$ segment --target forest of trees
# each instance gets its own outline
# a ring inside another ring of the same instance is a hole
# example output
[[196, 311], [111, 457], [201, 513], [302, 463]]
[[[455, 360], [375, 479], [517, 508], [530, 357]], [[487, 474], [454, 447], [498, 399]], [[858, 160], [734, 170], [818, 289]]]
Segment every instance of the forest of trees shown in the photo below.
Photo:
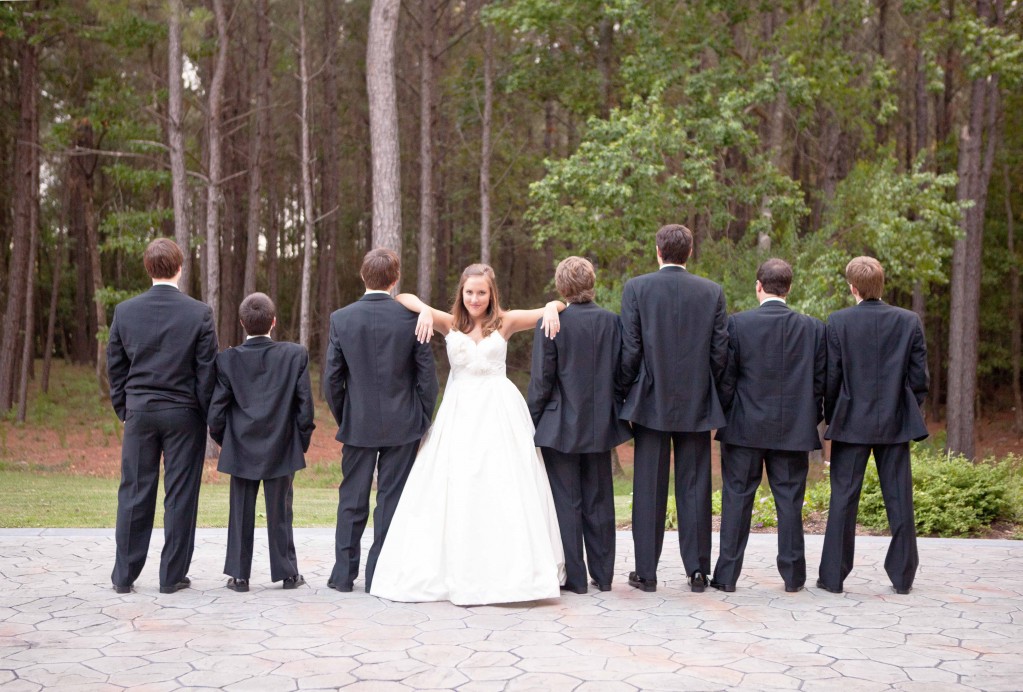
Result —
[[976, 416], [996, 406], [1013, 406], [1022, 432], [1019, 264], [1013, 224], [1023, 207], [1023, 10], [1017, 0], [32, 0], [0, 4], [0, 410], [23, 416], [30, 377], [47, 390], [51, 357], [94, 366], [102, 389], [105, 336], [114, 304], [148, 286], [140, 251], [157, 235], [171, 236], [188, 249], [182, 289], [213, 306], [222, 348], [242, 340], [236, 309], [245, 293], [263, 290], [279, 305], [278, 337], [307, 344], [315, 360], [323, 357], [329, 313], [362, 293], [357, 270], [364, 251], [381, 243], [401, 252], [404, 289], [448, 306], [462, 266], [481, 259], [495, 265], [505, 306], [532, 306], [549, 294], [554, 263], [568, 253], [589, 256], [598, 268], [598, 302], [616, 311], [625, 279], [654, 268], [653, 234], [663, 223], [684, 222], [697, 234], [692, 270], [725, 285], [730, 311], [752, 307], [755, 267], [766, 256], [784, 256], [797, 270], [791, 303], [819, 317], [850, 302], [841, 272], [854, 254], [877, 255], [889, 272], [885, 300], [920, 313], [927, 331], [932, 383], [927, 415], [947, 422], [949, 449], [974, 457]]

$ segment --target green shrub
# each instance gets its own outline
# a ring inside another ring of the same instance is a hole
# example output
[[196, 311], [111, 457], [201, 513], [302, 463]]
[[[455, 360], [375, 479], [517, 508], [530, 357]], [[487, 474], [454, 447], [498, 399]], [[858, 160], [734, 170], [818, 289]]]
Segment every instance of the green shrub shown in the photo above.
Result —
[[804, 498], [802, 510], [802, 515], [804, 519], [813, 512], [827, 513], [830, 502], [830, 479], [826, 477], [808, 485]]
[[[950, 457], [936, 450], [916, 447], [913, 451], [912, 463], [916, 528], [918, 533], [948, 536], [968, 534], [990, 525], [992, 521], [1002, 518], [1009, 519], [1020, 514], [1019, 502], [1021, 489], [1021, 460], [1012, 454], [1000, 461], [989, 459], [974, 464], [961, 457]], [[888, 527], [876, 466], [870, 463], [865, 477], [859, 510], [859, 522], [868, 527], [882, 529]]]
[[768, 487], [762, 485], [758, 487], [753, 506], [751, 521], [752, 527], [772, 527], [777, 526], [777, 511], [773, 495]]

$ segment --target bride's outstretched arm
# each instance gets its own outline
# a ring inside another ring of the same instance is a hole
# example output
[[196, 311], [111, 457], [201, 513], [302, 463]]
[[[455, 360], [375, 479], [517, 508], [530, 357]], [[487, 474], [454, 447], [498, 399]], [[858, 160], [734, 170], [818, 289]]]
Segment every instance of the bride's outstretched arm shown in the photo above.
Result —
[[502, 312], [502, 323], [501, 334], [507, 339], [511, 334], [521, 331], [529, 330], [534, 328], [538, 320], [543, 319], [543, 326], [545, 335], [553, 340], [560, 329], [559, 313], [566, 308], [566, 304], [556, 300], [547, 303], [544, 307], [530, 310], [511, 310]]
[[395, 300], [411, 311], [416, 312], [420, 315], [416, 328], [417, 339], [421, 342], [428, 342], [432, 336], [434, 329], [446, 335], [450, 332], [453, 322], [453, 318], [451, 314], [441, 311], [426, 304], [414, 294], [403, 293], [396, 296]]

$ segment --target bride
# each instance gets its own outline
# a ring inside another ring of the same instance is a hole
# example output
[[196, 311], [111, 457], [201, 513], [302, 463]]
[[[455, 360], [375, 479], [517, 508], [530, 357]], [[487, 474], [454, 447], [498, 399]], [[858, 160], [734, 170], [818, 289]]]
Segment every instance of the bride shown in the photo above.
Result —
[[558, 597], [564, 578], [564, 556], [551, 492], [543, 461], [533, 442], [534, 429], [526, 403], [515, 385], [505, 377], [507, 342], [512, 333], [532, 329], [543, 316], [551, 338], [557, 330], [557, 314], [565, 305], [555, 300], [542, 309], [505, 311], [500, 308], [494, 270], [486, 264], [472, 264], [463, 271], [451, 314], [428, 307], [412, 294], [400, 294], [396, 300], [421, 315], [417, 333], [422, 341], [428, 339], [434, 328], [445, 335], [451, 369], [444, 396], [434, 423], [424, 439], [400, 499], [376, 567], [370, 593], [390, 600], [412, 602], [447, 600], [462, 605], [516, 602]]

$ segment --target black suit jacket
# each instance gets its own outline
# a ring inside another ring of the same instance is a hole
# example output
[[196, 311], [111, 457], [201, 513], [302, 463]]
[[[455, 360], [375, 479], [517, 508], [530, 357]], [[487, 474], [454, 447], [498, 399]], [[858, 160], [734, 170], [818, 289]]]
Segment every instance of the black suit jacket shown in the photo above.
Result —
[[894, 444], [927, 438], [928, 432], [920, 407], [926, 396], [929, 384], [926, 344], [921, 321], [914, 312], [888, 305], [879, 300], [865, 300], [856, 306], [837, 311], [829, 316], [827, 327], [828, 356], [825, 413], [828, 424], [825, 438], [855, 444]]
[[128, 410], [155, 411], [173, 408], [195, 408], [205, 418], [215, 383], [215, 362], [218, 346], [211, 308], [206, 304], [188, 297], [171, 285], [155, 285], [147, 291], [116, 306], [109, 334], [107, 362], [111, 401], [118, 418], [123, 421]]
[[406, 444], [419, 440], [429, 427], [439, 389], [432, 350], [428, 344], [419, 344], [414, 333], [418, 315], [403, 307], [387, 294], [370, 293], [355, 302], [331, 314], [328, 353], [323, 379], [325, 397], [339, 427], [336, 439], [344, 443], [362, 447], [386, 447]]
[[821, 320], [795, 312], [781, 301], [772, 300], [764, 303], [758, 308], [732, 315], [728, 321], [729, 344], [728, 364], [720, 385], [721, 399], [726, 412], [727, 425], [717, 432], [717, 439], [728, 444], [772, 450], [807, 451], [822, 448], [816, 425], [822, 420], [826, 365], [825, 325]]
[[725, 422], [716, 387], [726, 367], [728, 338], [725, 298], [721, 287], [712, 281], [693, 275], [681, 267], [664, 267], [658, 271], [631, 279], [625, 285], [622, 298], [623, 347], [622, 362], [622, 381], [630, 387], [620, 416], [654, 430], [677, 432], [699, 432], [721, 427]]
[[566, 453], [591, 453], [608, 451], [630, 438], [631, 430], [617, 415], [625, 389], [617, 384], [621, 355], [621, 326], [619, 317], [593, 303], [570, 304], [560, 315], [561, 329], [554, 341], [546, 337], [539, 322], [534, 336], [531, 375], [528, 391], [528, 405], [536, 429], [534, 441], [537, 446], [548, 447]]
[[272, 341], [269, 337], [253, 337], [241, 345], [223, 352], [217, 358], [217, 382], [207, 419], [211, 437], [222, 446], [217, 468], [220, 472], [251, 480], [263, 480], [289, 475], [305, 467], [304, 453], [308, 450], [315, 423], [306, 349], [298, 344]]

